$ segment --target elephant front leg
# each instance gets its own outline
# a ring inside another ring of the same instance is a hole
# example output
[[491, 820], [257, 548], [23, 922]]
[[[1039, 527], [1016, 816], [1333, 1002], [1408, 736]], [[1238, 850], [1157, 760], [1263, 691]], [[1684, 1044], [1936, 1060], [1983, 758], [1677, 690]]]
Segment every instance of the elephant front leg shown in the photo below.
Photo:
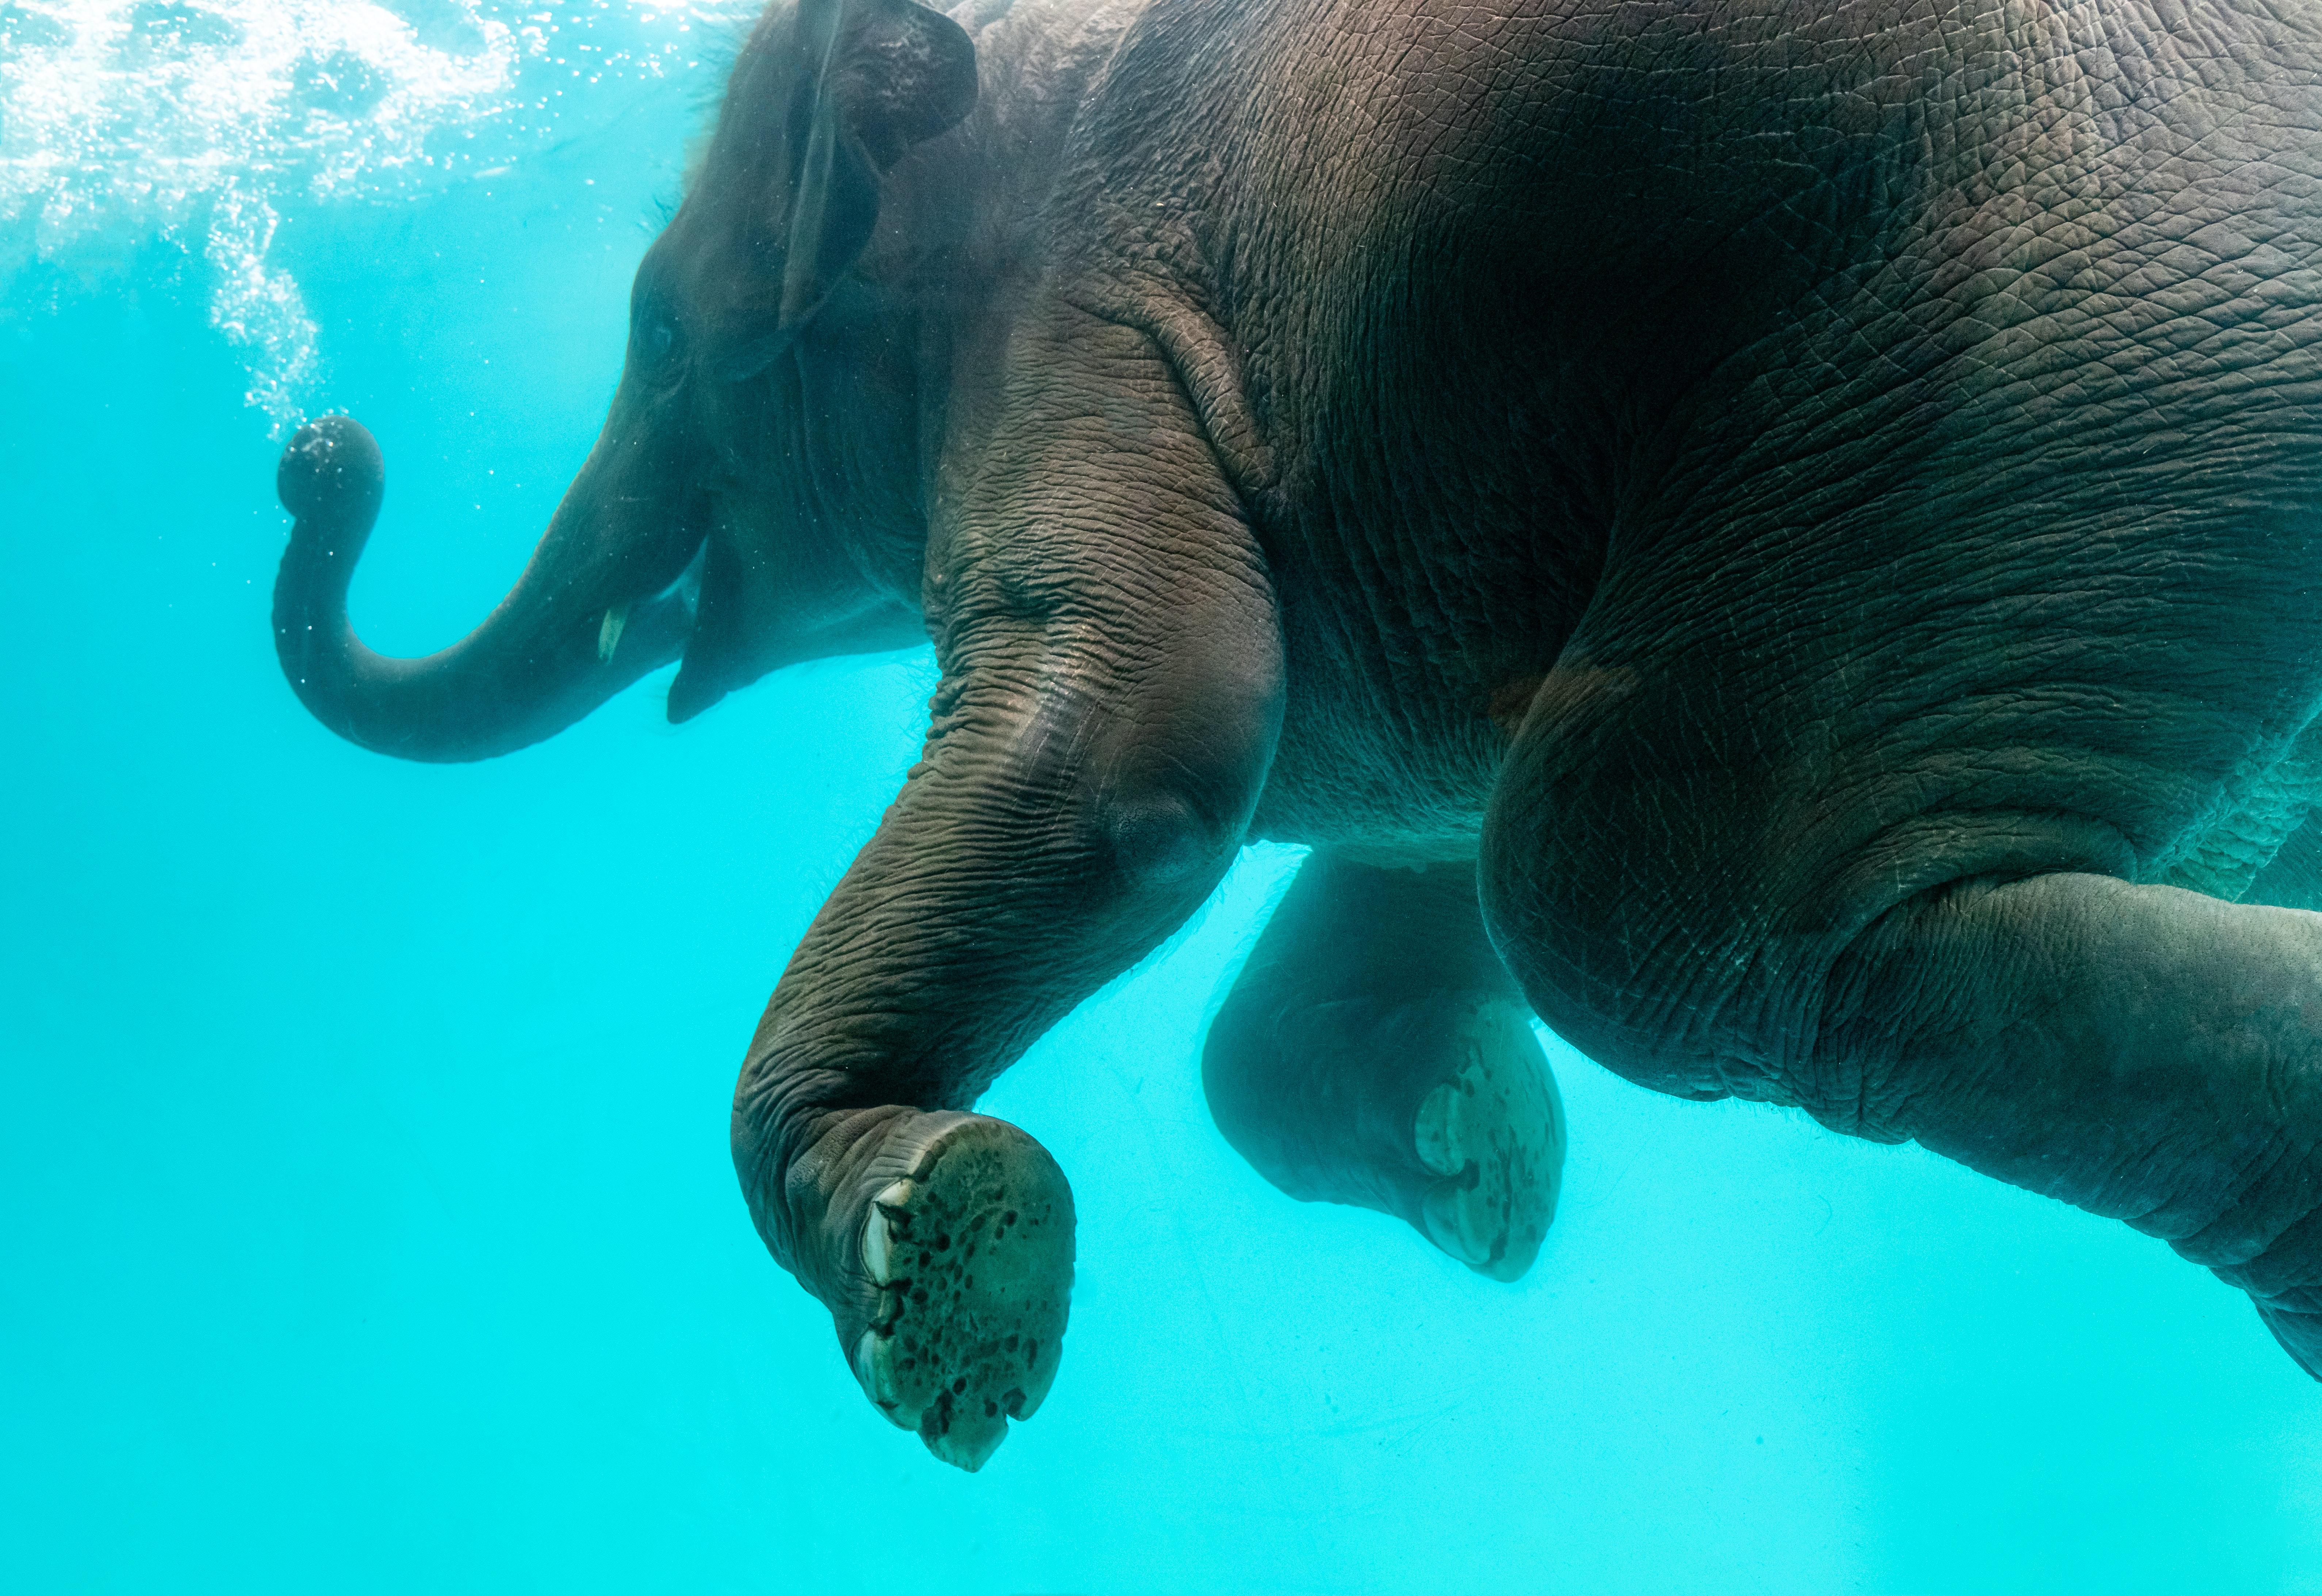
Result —
[[1056, 1163], [1021, 1129], [970, 1112], [978, 1095], [1043, 1029], [1161, 942], [1210, 892], [1239, 849], [1270, 762], [1280, 716], [1281, 644], [1263, 561], [1167, 368], [1142, 336], [1083, 318], [1065, 333], [1019, 333], [1009, 405], [929, 557], [930, 619], [944, 669], [923, 761], [800, 945], [761, 1022], [736, 1092], [732, 1143], [743, 1189], [770, 1251], [831, 1309], [840, 1342], [869, 1400], [945, 1460], [973, 1470], [1038, 1405], [1056, 1370], [1074, 1263], [1072, 1196]]
[[1531, 1267], [1553, 1217], [1566, 1141], [1561, 1104], [1522, 998], [1483, 933], [1472, 862], [1383, 868], [1319, 852], [1303, 865], [1211, 1027], [1203, 1055], [1204, 1090], [1220, 1132], [1269, 1181], [1295, 1199], [1365, 1207], [1404, 1219], [1445, 1252], [1493, 1279], [1516, 1281]]

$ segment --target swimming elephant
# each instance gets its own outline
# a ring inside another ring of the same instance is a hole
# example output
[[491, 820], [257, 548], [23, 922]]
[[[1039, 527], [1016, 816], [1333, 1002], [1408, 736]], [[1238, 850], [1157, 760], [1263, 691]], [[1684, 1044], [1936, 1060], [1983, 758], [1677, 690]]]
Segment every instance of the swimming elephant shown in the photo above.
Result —
[[1795, 1105], [1846, 1135], [1906, 1141], [2153, 1234], [2245, 1291], [2293, 1357], [2322, 1368], [2322, 845], [2307, 819], [2322, 779], [2322, 12], [2305, 5], [2005, 0], [971, 0], [946, 17], [900, 0], [779, 0], [747, 38], [699, 172], [636, 276], [626, 365], [603, 434], [513, 594], [467, 641], [424, 661], [381, 661], [352, 639], [343, 596], [381, 491], [377, 450], [343, 417], [300, 433], [279, 477], [297, 524], [277, 593], [277, 636], [293, 685], [325, 724], [383, 752], [457, 761], [521, 747], [674, 657], [673, 719], [788, 661], [933, 637], [942, 671], [924, 759], [795, 952], [745, 1056], [731, 1121], [740, 1184], [772, 1253], [827, 1305], [865, 1394], [948, 1461], [975, 1468], [1054, 1377], [1074, 1261], [1071, 1191], [1041, 1147], [972, 1105], [1031, 1039], [1171, 934], [1254, 836], [1314, 847], [1210, 1033], [1202, 1070], [1220, 1129], [1285, 1190], [1396, 1212], [1479, 1270], [1521, 1273], [1551, 1215], [1563, 1127], [1528, 1009], [1604, 1066], [1669, 1093]]

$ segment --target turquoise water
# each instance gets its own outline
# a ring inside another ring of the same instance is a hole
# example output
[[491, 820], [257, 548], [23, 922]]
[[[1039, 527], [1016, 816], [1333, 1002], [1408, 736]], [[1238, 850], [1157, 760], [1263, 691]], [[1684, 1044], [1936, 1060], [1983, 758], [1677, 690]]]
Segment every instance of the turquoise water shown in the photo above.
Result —
[[32, 1592], [2322, 1592], [2322, 1392], [2276, 1350], [2243, 1299], [2135, 1235], [1906, 1149], [1845, 1142], [1784, 1112], [1655, 1098], [1552, 1044], [1573, 1137], [1560, 1217], [1531, 1275], [1513, 1288], [1481, 1281], [1380, 1215], [1291, 1203], [1247, 1169], [1211, 1128], [1197, 1081], [1200, 1029], [1297, 853], [1252, 849], [1194, 926], [1041, 1042], [986, 1100], [1056, 1153], [1080, 1200], [1079, 1281], [1064, 1368], [1049, 1403], [974, 1478], [941, 1467], [863, 1403], [820, 1309], [765, 1257], [736, 1195], [725, 1143], [734, 1069], [775, 973], [911, 762], [934, 670], [927, 652], [793, 668], [672, 731], [654, 678], [552, 743], [487, 765], [421, 768], [361, 752], [315, 725], [279, 678], [267, 615], [286, 524], [271, 487], [284, 427], [329, 408], [360, 415], [385, 445], [390, 493], [352, 598], [358, 629], [387, 652], [424, 652], [457, 636], [504, 592], [599, 427], [619, 364], [629, 273], [660, 222], [744, 6], [18, 0], [0, 6], [0, 537], [8, 595], [0, 867], [0, 1591]]

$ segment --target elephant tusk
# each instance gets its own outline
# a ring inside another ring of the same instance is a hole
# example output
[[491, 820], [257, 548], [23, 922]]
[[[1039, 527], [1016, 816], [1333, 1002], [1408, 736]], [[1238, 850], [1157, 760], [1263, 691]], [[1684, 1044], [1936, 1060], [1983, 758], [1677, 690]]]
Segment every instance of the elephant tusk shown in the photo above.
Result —
[[605, 613], [600, 625], [598, 642], [598, 656], [600, 662], [608, 662], [613, 657], [625, 625], [629, 608], [628, 604], [623, 603], [610, 607]]

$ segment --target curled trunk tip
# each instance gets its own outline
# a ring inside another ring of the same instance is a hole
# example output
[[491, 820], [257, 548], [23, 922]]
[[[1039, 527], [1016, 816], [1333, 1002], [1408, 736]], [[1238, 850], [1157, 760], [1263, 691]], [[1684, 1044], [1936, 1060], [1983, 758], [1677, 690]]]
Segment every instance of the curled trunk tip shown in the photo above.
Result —
[[567, 497], [515, 590], [469, 636], [425, 659], [385, 658], [364, 646], [347, 622], [347, 589], [383, 499], [382, 452], [370, 432], [350, 417], [330, 415], [300, 429], [285, 450], [278, 471], [278, 495], [296, 520], [276, 582], [273, 620], [279, 657], [293, 691], [323, 725], [359, 745], [401, 758], [434, 762], [476, 761], [513, 751], [553, 734], [650, 670], [679, 656], [691, 627], [693, 595], [682, 579], [700, 534], [681, 516], [657, 536], [603, 521], [603, 506], [638, 502], [638, 494], [604, 481], [601, 448]]
[[383, 457], [373, 435], [352, 416], [335, 415], [320, 417], [300, 428], [285, 450], [278, 469], [277, 493], [285, 508], [299, 521], [361, 521], [366, 532], [384, 493]]

